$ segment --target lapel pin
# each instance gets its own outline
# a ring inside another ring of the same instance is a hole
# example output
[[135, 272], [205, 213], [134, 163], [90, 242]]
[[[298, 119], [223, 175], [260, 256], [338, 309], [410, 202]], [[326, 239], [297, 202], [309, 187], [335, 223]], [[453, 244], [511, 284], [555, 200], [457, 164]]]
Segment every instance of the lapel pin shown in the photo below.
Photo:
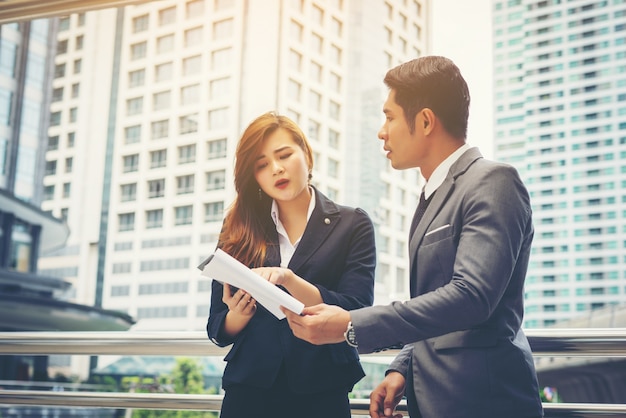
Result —
[[328, 225], [331, 223], [331, 222], [329, 218], [325, 218], [324, 221], [325, 224]]

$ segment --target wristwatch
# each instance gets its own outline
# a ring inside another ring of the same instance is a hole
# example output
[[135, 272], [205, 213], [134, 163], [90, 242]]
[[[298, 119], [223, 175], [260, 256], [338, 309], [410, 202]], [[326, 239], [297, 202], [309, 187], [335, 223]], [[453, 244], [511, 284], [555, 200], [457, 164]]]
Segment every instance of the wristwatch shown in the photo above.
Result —
[[355, 348], [359, 345], [357, 343], [355, 330], [353, 326], [351, 320], [348, 324], [346, 331], [344, 333], [344, 337], [348, 345]]

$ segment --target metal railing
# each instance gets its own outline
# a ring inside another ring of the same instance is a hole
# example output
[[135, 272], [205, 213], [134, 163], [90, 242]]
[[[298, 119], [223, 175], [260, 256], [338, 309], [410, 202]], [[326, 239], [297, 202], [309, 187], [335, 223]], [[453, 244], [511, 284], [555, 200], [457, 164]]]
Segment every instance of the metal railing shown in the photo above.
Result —
[[[211, 344], [203, 332], [130, 332], [14, 332], [0, 333], [0, 355], [41, 355], [62, 354], [85, 355], [163, 355], [224, 356], [228, 350]], [[161, 393], [81, 392], [59, 392], [39, 390], [0, 390], [0, 405], [35, 405], [40, 406], [153, 409], [220, 411], [223, 396]], [[526, 331], [535, 356], [566, 357], [626, 357], [626, 328], [612, 329], [536, 329]], [[626, 417], [626, 404], [545, 403], [545, 417]], [[368, 415], [369, 399], [351, 399], [352, 415]], [[393, 350], [364, 356], [393, 356]], [[406, 411], [406, 405], [403, 401], [398, 407], [398, 411]]]

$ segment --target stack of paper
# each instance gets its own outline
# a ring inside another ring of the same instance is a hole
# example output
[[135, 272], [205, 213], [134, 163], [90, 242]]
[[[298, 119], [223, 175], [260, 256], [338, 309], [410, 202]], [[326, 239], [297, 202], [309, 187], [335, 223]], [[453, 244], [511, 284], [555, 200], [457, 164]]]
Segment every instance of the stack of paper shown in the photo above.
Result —
[[227, 283], [232, 286], [242, 289], [249, 293], [254, 299], [279, 319], [286, 318], [280, 308], [282, 306], [298, 314], [302, 312], [304, 304], [251, 270], [240, 262], [222, 250], [218, 249], [210, 257], [201, 264], [198, 268], [202, 270], [202, 274], [222, 283]]

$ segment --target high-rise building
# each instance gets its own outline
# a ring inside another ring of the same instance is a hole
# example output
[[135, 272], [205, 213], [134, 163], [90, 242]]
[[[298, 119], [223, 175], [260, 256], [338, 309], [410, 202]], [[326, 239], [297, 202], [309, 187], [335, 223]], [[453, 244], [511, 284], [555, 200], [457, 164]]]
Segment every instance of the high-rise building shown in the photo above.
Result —
[[52, 93], [47, 166], [57, 168], [46, 175], [43, 208], [66, 218], [71, 231], [65, 251], [40, 260], [41, 268], [67, 272], [77, 290], [75, 298], [127, 313], [137, 319], [137, 330], [203, 330], [206, 324], [210, 298], [210, 283], [195, 267], [215, 248], [224, 212], [234, 198], [233, 158], [238, 137], [250, 121], [263, 112], [275, 110], [299, 122], [314, 149], [313, 183], [323, 192], [340, 203], [363, 207], [376, 222], [378, 257], [376, 303], [408, 296], [407, 231], [421, 186], [418, 171], [395, 172], [382, 155], [377, 133], [383, 120], [382, 107], [387, 90], [382, 81], [386, 71], [398, 63], [422, 55], [427, 46], [428, 0], [355, 1], [273, 0], [253, 1], [221, 0], [167, 0], [61, 17]]
[[494, 18], [495, 158], [515, 165], [521, 172], [531, 194], [536, 232], [526, 286], [525, 327], [543, 327], [605, 305], [626, 303], [626, 147], [626, 0], [567, 1], [555, 0], [493, 0]]

